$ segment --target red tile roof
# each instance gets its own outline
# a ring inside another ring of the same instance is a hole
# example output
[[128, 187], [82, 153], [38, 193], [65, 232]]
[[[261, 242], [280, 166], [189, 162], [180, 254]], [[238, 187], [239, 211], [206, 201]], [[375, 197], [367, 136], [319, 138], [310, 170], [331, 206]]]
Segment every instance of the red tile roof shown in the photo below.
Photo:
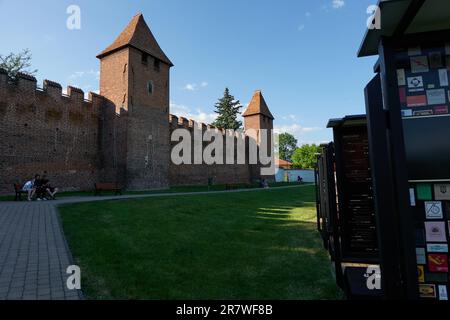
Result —
[[256, 90], [254, 94], [252, 99], [247, 109], [243, 114], [244, 117], [261, 114], [266, 116], [272, 119], [273, 120], [274, 118], [270, 111], [260, 90]]
[[114, 52], [124, 48], [130, 46], [147, 53], [152, 56], [173, 67], [172, 63], [162, 50], [153, 35], [144, 19], [143, 14], [137, 14], [131, 21], [114, 42], [96, 57], [100, 59]]
[[291, 168], [293, 165], [294, 164], [290, 162], [285, 160], [279, 159], [275, 159], [275, 162], [276, 166], [280, 167], [281, 168]]

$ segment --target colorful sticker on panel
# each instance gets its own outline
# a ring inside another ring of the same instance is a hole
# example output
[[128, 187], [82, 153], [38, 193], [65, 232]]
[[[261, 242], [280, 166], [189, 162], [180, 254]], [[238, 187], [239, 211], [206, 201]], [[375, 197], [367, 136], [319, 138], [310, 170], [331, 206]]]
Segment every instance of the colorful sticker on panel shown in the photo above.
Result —
[[430, 202], [425, 202], [425, 208], [426, 218], [429, 219], [443, 219], [443, 215], [442, 202], [434, 201]]
[[425, 249], [423, 248], [416, 248], [416, 250], [417, 264], [422, 265], [426, 265], [426, 256]]
[[403, 117], [412, 117], [413, 115], [413, 111], [409, 109], [405, 109], [407, 110], [401, 110], [402, 116]]
[[434, 114], [437, 115], [443, 115], [448, 114], [448, 106], [444, 105], [442, 106], [437, 106], [433, 108], [434, 110]]
[[444, 87], [449, 86], [448, 74], [448, 70], [446, 69], [439, 69], [439, 75], [440, 85]]
[[411, 64], [411, 72], [414, 73], [422, 73], [429, 72], [428, 56], [418, 56], [416, 57], [414, 57], [410, 58]]
[[413, 207], [417, 206], [416, 205], [415, 193], [415, 189], [414, 188], [410, 188], [409, 190], [410, 196], [410, 205]]
[[450, 184], [436, 184], [435, 186], [434, 184], [435, 199], [438, 200], [450, 200]]
[[430, 272], [433, 272], [446, 273], [449, 271], [448, 264], [448, 255], [446, 254], [429, 254], [428, 257], [428, 267]]
[[401, 86], [405, 86], [406, 84], [406, 76], [405, 69], [398, 69], [397, 71], [398, 81], [398, 85]]
[[448, 301], [448, 295], [447, 286], [443, 285], [439, 285], [438, 287], [439, 295], [439, 300], [442, 301]]
[[428, 109], [426, 110], [414, 111], [413, 114], [413, 116], [430, 116], [434, 114], [433, 111], [434, 110]]
[[436, 292], [436, 285], [430, 284], [420, 284], [419, 287], [420, 298], [431, 298], [435, 299], [437, 297]]
[[446, 244], [427, 244], [427, 251], [430, 253], [448, 253], [448, 245]]
[[425, 283], [425, 271], [424, 266], [417, 266], [418, 278], [418, 282], [421, 283]]
[[432, 189], [430, 184], [418, 184], [417, 187], [417, 196], [418, 200], [423, 201], [427, 201], [432, 200]]
[[426, 236], [426, 238], [427, 242], [447, 242], [447, 238], [445, 222], [425, 222]]
[[424, 85], [423, 78], [422, 76], [419, 76], [415, 77], [409, 77], [407, 78], [408, 88], [411, 91], [423, 91], [424, 89]]
[[436, 89], [434, 90], [428, 90], [426, 91], [428, 104], [431, 105], [436, 105], [445, 104], [446, 102], [446, 97], [445, 90], [443, 89]]
[[427, 106], [427, 97], [424, 95], [420, 95], [418, 96], [408, 96], [407, 99], [407, 106], [410, 107], [420, 107]]

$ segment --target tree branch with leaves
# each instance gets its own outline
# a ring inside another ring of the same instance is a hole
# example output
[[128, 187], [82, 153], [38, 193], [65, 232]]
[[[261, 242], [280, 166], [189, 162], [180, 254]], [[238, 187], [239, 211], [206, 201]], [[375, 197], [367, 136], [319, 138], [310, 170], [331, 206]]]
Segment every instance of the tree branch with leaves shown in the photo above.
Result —
[[0, 69], [4, 69], [7, 73], [10, 81], [17, 81], [17, 73], [23, 73], [34, 76], [38, 71], [30, 69], [32, 65], [31, 63], [32, 59], [32, 55], [30, 49], [25, 49], [18, 53], [11, 53], [7, 55], [0, 55]]

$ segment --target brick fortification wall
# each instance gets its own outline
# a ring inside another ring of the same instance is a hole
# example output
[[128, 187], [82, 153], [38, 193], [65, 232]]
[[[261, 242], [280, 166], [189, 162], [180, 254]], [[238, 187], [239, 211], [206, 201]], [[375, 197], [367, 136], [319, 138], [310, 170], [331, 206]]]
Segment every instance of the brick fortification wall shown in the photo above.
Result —
[[[67, 95], [63, 95], [61, 85], [45, 80], [42, 89], [37, 88], [36, 78], [21, 74], [16, 84], [8, 83], [6, 74], [0, 71], [0, 134], [2, 138], [0, 146], [0, 194], [13, 194], [13, 183], [22, 183], [36, 174], [46, 173], [53, 184], [67, 191], [92, 190], [95, 182], [119, 182], [126, 186], [127, 175], [126, 171], [128, 140], [126, 128], [129, 120], [127, 112], [103, 97], [93, 93], [89, 93], [89, 100], [84, 100], [84, 94], [79, 88], [67, 87]], [[214, 128], [195, 123], [191, 120], [169, 116], [167, 126], [162, 126], [157, 130], [167, 130], [167, 144], [152, 148], [150, 158], [156, 152], [163, 152], [169, 163], [155, 163], [155, 170], [162, 166], [169, 166], [168, 177], [160, 177], [161, 173], [149, 178], [164, 185], [166, 179], [171, 186], [186, 185], [206, 185], [211, 176], [216, 184], [235, 183], [248, 183], [253, 179], [249, 165], [174, 165], [170, 160], [170, 149], [178, 142], [170, 142], [170, 136], [174, 129], [185, 128], [192, 132], [195, 125], [203, 127], [203, 131]], [[235, 137], [235, 146], [239, 139], [244, 140], [248, 150], [248, 138], [241, 134]], [[204, 142], [202, 147], [206, 147], [208, 143]]]
[[[188, 164], [176, 165], [171, 162], [170, 166], [169, 175], [170, 185], [174, 186], [199, 185], [206, 185], [209, 178], [213, 178], [214, 184], [245, 184], [251, 182], [252, 178], [250, 174], [250, 166], [246, 164], [237, 164], [237, 149], [238, 141], [244, 143], [246, 152], [245, 160], [248, 164], [248, 149], [249, 139], [244, 134], [236, 133], [234, 140], [235, 151], [234, 152], [235, 164], [231, 165], [219, 164], [208, 165], [204, 163], [202, 164]], [[186, 119], [182, 117], [179, 118], [173, 115], [169, 117], [171, 135], [174, 130], [179, 129], [185, 129], [189, 130], [191, 138], [191, 144], [192, 154], [191, 159], [193, 162], [194, 143], [194, 128], [201, 128], [203, 134], [207, 130], [218, 130], [223, 137], [227, 134], [222, 130]], [[226, 141], [224, 137], [223, 142], [224, 158], [222, 163], [226, 163], [226, 149], [225, 145]], [[210, 142], [201, 142], [204, 149]], [[172, 148], [180, 142], [171, 142], [171, 150]]]
[[54, 185], [61, 186], [66, 190], [91, 189], [99, 174], [99, 143], [98, 139], [99, 115], [102, 103], [102, 98], [94, 94], [90, 93], [90, 101], [84, 100], [84, 93], [79, 89], [68, 87], [66, 96], [62, 94], [62, 88], [59, 84], [49, 81], [44, 81], [43, 89], [37, 89], [36, 78], [19, 74], [18, 83], [12, 84], [7, 81], [7, 75], [0, 70], [0, 134], [1, 138], [0, 151], [0, 193], [5, 194], [13, 193], [13, 183], [22, 182], [33, 177], [37, 173], [47, 172]]

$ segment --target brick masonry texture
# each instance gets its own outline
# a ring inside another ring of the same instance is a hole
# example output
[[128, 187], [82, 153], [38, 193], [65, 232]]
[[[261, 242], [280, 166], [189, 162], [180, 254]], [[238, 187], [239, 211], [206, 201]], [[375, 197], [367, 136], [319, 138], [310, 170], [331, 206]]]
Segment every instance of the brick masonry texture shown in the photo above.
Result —
[[[172, 65], [162, 51], [141, 16], [136, 16], [118, 39], [118, 43], [111, 52], [105, 51], [100, 55], [100, 94], [89, 93], [89, 99], [85, 100], [83, 90], [67, 87], [67, 94], [63, 96], [61, 84], [45, 80], [40, 90], [34, 77], [20, 75], [17, 83], [9, 83], [6, 73], [0, 72], [0, 194], [12, 194], [14, 183], [23, 183], [37, 174], [46, 173], [53, 185], [65, 191], [92, 190], [95, 182], [117, 182], [130, 190], [162, 189], [178, 185], [205, 185], [212, 176], [216, 184], [235, 183], [247, 183], [260, 178], [260, 167], [247, 165], [174, 165], [170, 159], [171, 149], [176, 143], [171, 143], [171, 133], [178, 128], [193, 129], [194, 121], [169, 115], [170, 95], [170, 69]], [[256, 91], [250, 114], [245, 117], [245, 129], [273, 129], [273, 120], [261, 93]], [[244, 139], [248, 159], [249, 139], [257, 139], [252, 136], [241, 136], [235, 139]], [[149, 94], [149, 83], [153, 90]], [[195, 124], [206, 128], [206, 124]], [[124, 43], [129, 38], [130, 43]]]
[[61, 228], [56, 208], [51, 203], [30, 203], [26, 202], [16, 203], [2, 202], [0, 206], [0, 300], [77, 300], [83, 297], [80, 290], [69, 290], [66, 285], [69, 275], [65, 272], [69, 266], [74, 264]]

